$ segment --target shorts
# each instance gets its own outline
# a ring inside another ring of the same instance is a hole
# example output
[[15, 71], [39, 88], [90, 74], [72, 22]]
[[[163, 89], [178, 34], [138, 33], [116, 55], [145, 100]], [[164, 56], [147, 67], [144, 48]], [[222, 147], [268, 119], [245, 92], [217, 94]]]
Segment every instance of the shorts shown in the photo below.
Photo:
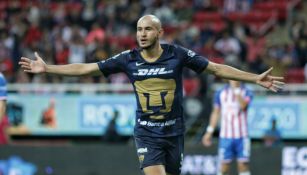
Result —
[[231, 162], [232, 160], [236, 158], [239, 162], [247, 162], [249, 161], [250, 153], [250, 142], [249, 138], [228, 139], [225, 138], [220, 138], [219, 143], [219, 147], [218, 151], [219, 155], [219, 158], [222, 162], [227, 163]]
[[135, 140], [138, 157], [139, 157], [140, 167], [142, 169], [149, 166], [158, 165], [164, 165], [167, 173], [174, 175], [179, 175], [181, 171], [181, 166], [183, 158], [184, 142], [184, 136], [180, 135], [180, 136], [169, 137], [163, 138], [139, 136], [135, 136]]

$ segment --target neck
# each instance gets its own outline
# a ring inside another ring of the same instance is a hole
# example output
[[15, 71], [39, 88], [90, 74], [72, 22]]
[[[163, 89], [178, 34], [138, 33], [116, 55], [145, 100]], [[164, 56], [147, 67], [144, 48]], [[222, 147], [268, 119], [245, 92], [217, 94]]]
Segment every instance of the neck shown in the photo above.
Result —
[[141, 56], [142, 55], [144, 59], [151, 60], [153, 61], [159, 58], [161, 55], [163, 51], [163, 50], [160, 44], [159, 43], [153, 47], [145, 49], [144, 48], [141, 52]]

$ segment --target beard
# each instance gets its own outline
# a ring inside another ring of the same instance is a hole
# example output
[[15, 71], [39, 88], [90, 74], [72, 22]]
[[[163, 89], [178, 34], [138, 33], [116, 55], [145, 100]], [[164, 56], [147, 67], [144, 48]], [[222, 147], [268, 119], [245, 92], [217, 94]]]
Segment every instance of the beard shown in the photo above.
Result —
[[142, 47], [140, 45], [138, 41], [138, 45], [141, 49], [150, 50], [152, 48], [154, 48], [159, 39], [158, 36], [156, 37], [152, 40], [151, 39], [151, 43], [149, 45]]

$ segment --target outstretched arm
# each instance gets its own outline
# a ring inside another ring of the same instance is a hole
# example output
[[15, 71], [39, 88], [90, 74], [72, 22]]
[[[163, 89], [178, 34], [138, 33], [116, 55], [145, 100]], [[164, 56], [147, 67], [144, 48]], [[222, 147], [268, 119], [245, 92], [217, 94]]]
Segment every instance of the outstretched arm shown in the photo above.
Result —
[[284, 85], [283, 79], [285, 79], [283, 77], [271, 76], [270, 74], [273, 68], [268, 69], [268, 70], [261, 74], [255, 74], [239, 70], [230, 66], [226, 65], [209, 62], [209, 63], [205, 71], [205, 72], [214, 74], [215, 75], [222, 78], [240, 81], [243, 81], [257, 84], [274, 92], [281, 90], [283, 85]]
[[19, 63], [24, 70], [25, 72], [34, 73], [50, 73], [54, 74], [71, 76], [92, 75], [100, 75], [101, 73], [97, 64], [95, 63], [82, 64], [82, 63], [75, 64], [59, 65], [50, 65], [46, 64], [43, 60], [38, 54], [36, 51], [35, 54], [36, 59], [34, 60], [25, 57], [21, 57], [21, 59]]

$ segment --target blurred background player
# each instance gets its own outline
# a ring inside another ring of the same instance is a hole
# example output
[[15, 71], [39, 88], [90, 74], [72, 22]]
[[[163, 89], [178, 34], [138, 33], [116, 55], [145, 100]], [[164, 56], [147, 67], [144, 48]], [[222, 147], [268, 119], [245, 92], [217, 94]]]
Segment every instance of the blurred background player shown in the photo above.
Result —
[[10, 124], [9, 119], [6, 113], [7, 103], [7, 83], [5, 78], [3, 74], [0, 71], [0, 145], [3, 144], [7, 144], [11, 143], [10, 135], [15, 134], [28, 134], [29, 132], [29, 131], [24, 125], [12, 126]]
[[6, 115], [6, 109], [7, 91], [6, 82], [5, 78], [1, 72], [0, 73], [0, 144], [8, 144], [9, 140], [8, 127], [9, 129], [9, 123], [8, 119]]
[[248, 137], [247, 114], [247, 109], [252, 99], [252, 95], [251, 91], [247, 89], [244, 85], [237, 81], [230, 80], [228, 85], [227, 85], [220, 90], [216, 92], [214, 99], [214, 107], [210, 117], [210, 122], [206, 132], [203, 137], [202, 143], [206, 146], [211, 146], [212, 142], [211, 140], [215, 128], [218, 122], [220, 115], [221, 117], [221, 121], [219, 139], [219, 145], [218, 152], [221, 165], [219, 175], [228, 175], [230, 170], [230, 164], [232, 160], [236, 158], [238, 167], [239, 175], [251, 175], [248, 164], [250, 153], [250, 141]]

